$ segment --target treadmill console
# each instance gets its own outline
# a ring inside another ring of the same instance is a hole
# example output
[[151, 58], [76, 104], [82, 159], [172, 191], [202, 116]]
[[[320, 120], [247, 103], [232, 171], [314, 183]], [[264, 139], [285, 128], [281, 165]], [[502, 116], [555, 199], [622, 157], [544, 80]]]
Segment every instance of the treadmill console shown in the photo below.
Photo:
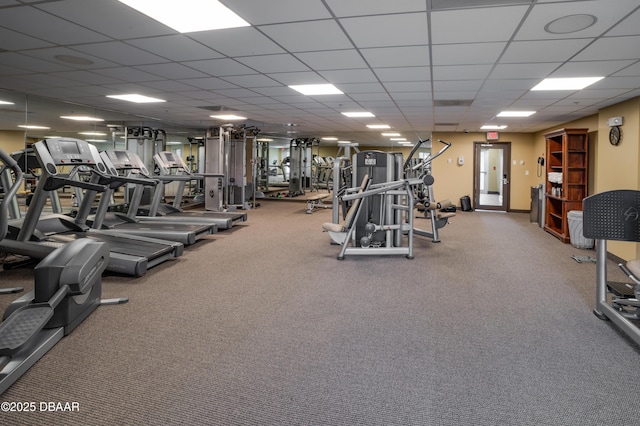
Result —
[[141, 159], [137, 154], [128, 151], [120, 150], [109, 150], [102, 153], [107, 156], [107, 157], [116, 170], [125, 170], [138, 171], [145, 176], [149, 176], [148, 170]]
[[46, 169], [49, 174], [53, 175], [57, 174], [57, 166], [76, 166], [87, 165], [97, 167], [100, 171], [104, 172], [104, 166], [99, 158], [96, 158], [96, 150], [92, 150], [90, 144], [84, 140], [69, 138], [55, 138], [53, 139], [45, 139], [33, 145], [34, 150], [41, 163]]
[[157, 155], [161, 161], [162, 165], [165, 169], [186, 169], [186, 166], [184, 162], [181, 157], [175, 156], [172, 152], [166, 151], [161, 151]]

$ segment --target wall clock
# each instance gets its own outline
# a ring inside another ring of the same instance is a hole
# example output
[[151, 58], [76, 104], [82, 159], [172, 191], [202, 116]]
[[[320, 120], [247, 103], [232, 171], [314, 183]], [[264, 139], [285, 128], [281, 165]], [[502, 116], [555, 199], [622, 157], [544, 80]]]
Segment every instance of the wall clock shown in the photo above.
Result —
[[621, 130], [619, 126], [612, 126], [610, 130], [609, 137], [610, 144], [616, 146], [620, 143], [621, 139]]

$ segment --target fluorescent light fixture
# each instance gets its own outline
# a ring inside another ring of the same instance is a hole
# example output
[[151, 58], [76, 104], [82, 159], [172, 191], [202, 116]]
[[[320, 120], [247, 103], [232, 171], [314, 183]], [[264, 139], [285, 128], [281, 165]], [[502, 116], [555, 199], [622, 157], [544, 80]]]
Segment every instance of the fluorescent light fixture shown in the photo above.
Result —
[[221, 120], [228, 120], [232, 121], [237, 120], [245, 120], [248, 118], [246, 117], [231, 114], [227, 114], [225, 115], [212, 115], [209, 117]]
[[406, 138], [403, 138], [393, 137], [389, 139], [392, 141], [406, 141]]
[[22, 128], [29, 129], [46, 130], [51, 128], [46, 126], [32, 125], [18, 125], [18, 127]]
[[376, 125], [367, 125], [368, 128], [373, 129], [390, 129], [390, 126], [385, 124], [378, 124]]
[[401, 136], [401, 134], [396, 132], [384, 132], [380, 135], [387, 137], [397, 137]]
[[259, 142], [273, 142], [274, 140], [270, 138], [257, 138], [256, 140]]
[[363, 111], [365, 112], [342, 112], [341, 114], [347, 116], [345, 117], [354, 118], [368, 118], [375, 117], [375, 115], [370, 112]]
[[122, 100], [131, 102], [136, 103], [151, 103], [166, 102], [165, 100], [156, 98], [149, 97], [144, 95], [136, 94], [124, 94], [120, 95], [107, 95], [106, 97], [114, 99]]
[[481, 126], [482, 131], [483, 130], [499, 130], [507, 128], [507, 126], [505, 125], [485, 125]]
[[339, 139], [336, 137], [322, 137], [321, 140], [330, 141], [336, 141]]
[[60, 116], [60, 118], [78, 121], [93, 121], [100, 122], [104, 121], [103, 119], [94, 117], [84, 116]]
[[145, 0], [119, 0], [124, 4], [182, 33], [251, 26], [246, 21], [216, 0], [191, 0], [169, 1]]
[[81, 132], [78, 134], [82, 135], [93, 136], [106, 136], [107, 134], [103, 132]]
[[340, 94], [344, 93], [331, 84], [309, 84], [307, 85], [292, 85], [288, 86], [288, 87], [301, 93], [308, 96], [321, 95]]
[[13, 102], [5, 101], [0, 100], [0, 105], [14, 105], [14, 103]]
[[534, 112], [536, 111], [503, 111], [498, 114], [497, 113], [497, 117], [528, 117], [536, 113]]
[[103, 139], [86, 139], [86, 142], [101, 143], [107, 142], [107, 140]]
[[344, 140], [338, 140], [337, 143], [340, 144], [350, 144], [351, 142], [352, 141]]
[[604, 78], [605, 77], [579, 77], [577, 78], [547, 78], [531, 89], [533, 91], [540, 91], [547, 90], [545, 91], [560, 90], [580, 90]]
[[181, 145], [184, 143], [177, 141], [167, 141], [166, 144], [169, 145]]

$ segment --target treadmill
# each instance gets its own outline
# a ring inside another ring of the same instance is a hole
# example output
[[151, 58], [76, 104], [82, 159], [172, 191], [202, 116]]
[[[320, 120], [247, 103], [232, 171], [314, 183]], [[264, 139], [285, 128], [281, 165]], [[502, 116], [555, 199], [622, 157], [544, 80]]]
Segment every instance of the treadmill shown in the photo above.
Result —
[[[42, 173], [36, 187], [32, 201], [24, 219], [9, 220], [9, 235], [21, 242], [32, 241], [38, 242], [39, 250], [11, 251], [38, 259], [42, 258], [59, 246], [79, 238], [88, 238], [107, 243], [110, 252], [107, 270], [113, 272], [140, 277], [150, 268], [168, 260], [182, 255], [184, 245], [176, 242], [130, 235], [106, 233], [89, 227], [85, 222], [93, 200], [84, 196], [77, 218], [59, 214], [40, 216], [47, 198], [48, 191], [56, 190], [65, 185], [82, 188], [88, 191], [100, 192], [106, 190], [105, 186], [92, 182], [83, 182], [68, 178], [75, 167], [86, 166], [97, 176], [107, 171], [95, 147], [84, 140], [69, 138], [43, 139], [32, 146], [42, 167]], [[59, 166], [72, 167], [70, 174], [64, 174], [58, 171]], [[84, 217], [79, 213], [86, 210]]]
[[[129, 200], [129, 205], [127, 217], [135, 220], [139, 223], [207, 224], [212, 226], [216, 229], [227, 229], [231, 227], [233, 220], [229, 217], [213, 217], [195, 212], [189, 212], [160, 216], [142, 216], [136, 215], [139, 209], [143, 196], [144, 186], [141, 184], [136, 184], [133, 192]], [[100, 153], [104, 162], [108, 169], [114, 169], [113, 174], [118, 174], [128, 176], [133, 176], [138, 175], [150, 180], [150, 178], [148, 170], [138, 155], [132, 152], [123, 150], [107, 150]], [[154, 176], [153, 178], [157, 185], [155, 188], [153, 204], [158, 204], [164, 195], [163, 184], [165, 180], [165, 176]]]
[[160, 216], [180, 214], [196, 214], [211, 217], [229, 219], [233, 222], [247, 221], [247, 212], [241, 212], [204, 211], [196, 212], [185, 212], [180, 207], [186, 182], [194, 180], [203, 180], [207, 176], [220, 177], [224, 175], [214, 174], [195, 174], [190, 172], [188, 167], [182, 158], [167, 151], [162, 151], [153, 156], [154, 162], [160, 171], [161, 185], [174, 181], [178, 182], [178, 187], [176, 192], [176, 196], [172, 204], [160, 203], [160, 199], [154, 199], [151, 205], [148, 209], [139, 209], [139, 214], [144, 214], [150, 216]]
[[[135, 218], [131, 218], [122, 213], [108, 211], [110, 200], [115, 189], [127, 183], [132, 183], [138, 186], [146, 185], [153, 186], [157, 184], [156, 180], [126, 176], [120, 176], [107, 159], [107, 165], [94, 146], [96, 156], [105, 171], [104, 175], [96, 173], [95, 182], [108, 185], [106, 189], [101, 195], [99, 204], [93, 217], [86, 216], [86, 223], [93, 229], [100, 230], [105, 233], [112, 233], [143, 236], [147, 237], [179, 242], [185, 245], [190, 245], [208, 235], [215, 233], [217, 229], [216, 224], [199, 222], [187, 223], [178, 223], [174, 221], [154, 222], [143, 222]], [[93, 202], [98, 192], [90, 190], [83, 197]], [[82, 215], [88, 212], [82, 211]], [[79, 211], [78, 216], [82, 216]]]

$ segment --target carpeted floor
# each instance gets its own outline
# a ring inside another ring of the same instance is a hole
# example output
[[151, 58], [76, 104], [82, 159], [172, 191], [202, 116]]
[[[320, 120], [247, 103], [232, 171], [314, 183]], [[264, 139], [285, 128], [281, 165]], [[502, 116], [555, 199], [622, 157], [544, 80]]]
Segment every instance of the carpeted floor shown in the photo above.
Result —
[[[129, 296], [129, 304], [101, 307], [61, 342], [0, 397], [5, 402], [77, 402], [77, 412], [0, 412], [0, 424], [103, 425], [156, 425], [179, 424], [228, 425], [625, 425], [638, 423], [637, 399], [640, 392], [640, 349], [608, 323], [593, 316], [595, 264], [575, 262], [571, 255], [596, 255], [559, 242], [529, 221], [529, 215], [460, 211], [442, 231], [439, 245], [417, 236], [412, 261], [402, 257], [348, 257], [343, 261], [335, 260], [340, 247], [331, 245], [320, 224], [331, 220], [330, 209], [305, 215], [306, 204], [269, 202], [250, 212], [247, 222], [186, 249], [184, 256], [152, 269], [142, 278], [105, 276], [103, 297]], [[31, 285], [31, 270], [0, 271], [2, 285]], [[1, 309], [17, 296], [0, 296]], [[624, 281], [622, 273], [611, 267], [612, 279]]]

